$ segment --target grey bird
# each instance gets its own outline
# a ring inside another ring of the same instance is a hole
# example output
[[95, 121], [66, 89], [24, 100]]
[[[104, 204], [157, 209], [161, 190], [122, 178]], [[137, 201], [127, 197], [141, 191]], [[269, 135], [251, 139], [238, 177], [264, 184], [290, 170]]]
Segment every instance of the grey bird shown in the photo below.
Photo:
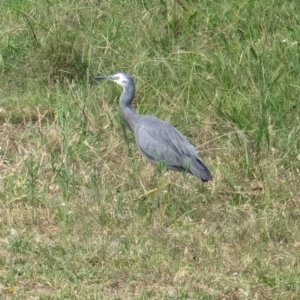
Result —
[[140, 150], [150, 163], [155, 164], [161, 163], [166, 165], [167, 169], [175, 171], [184, 171], [198, 177], [204, 182], [212, 180], [211, 173], [199, 155], [183, 134], [167, 122], [150, 115], [141, 115], [136, 112], [132, 106], [132, 102], [135, 95], [135, 84], [133, 78], [125, 72], [121, 72], [116, 74], [108, 76], [98, 75], [94, 78], [98, 80], [103, 79], [113, 81], [124, 88], [119, 100], [119, 104], [121, 112], [130, 129], [134, 135], [138, 146]]

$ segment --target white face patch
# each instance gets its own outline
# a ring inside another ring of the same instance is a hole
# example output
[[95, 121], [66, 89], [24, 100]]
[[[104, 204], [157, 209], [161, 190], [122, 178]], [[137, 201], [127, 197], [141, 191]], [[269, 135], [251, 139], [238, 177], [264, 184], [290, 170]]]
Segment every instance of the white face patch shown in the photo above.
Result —
[[116, 73], [118, 74], [113, 75], [113, 79], [114, 77], [113, 81], [119, 85], [123, 87], [127, 85], [128, 84], [128, 80], [125, 75], [121, 73]]

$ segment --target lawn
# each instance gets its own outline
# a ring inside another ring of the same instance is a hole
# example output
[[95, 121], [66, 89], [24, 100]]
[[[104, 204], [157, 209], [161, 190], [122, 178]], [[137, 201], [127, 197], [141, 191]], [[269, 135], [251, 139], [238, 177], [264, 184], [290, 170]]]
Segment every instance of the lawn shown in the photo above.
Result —
[[[296, 1], [222, 0], [218, 1], [156, 0], [72, 0], [68, 1], [2, 0], [0, 6], [0, 299], [142, 299], [300, 299], [300, 61], [300, 6]], [[125, 70], [135, 78], [136, 88], [135, 107], [140, 114], [152, 114], [173, 124], [194, 144], [213, 174], [213, 181], [205, 183], [188, 174], [173, 172], [166, 173], [148, 163], [138, 150], [134, 138], [121, 116], [117, 101], [123, 89], [110, 82], [96, 82], [92, 77], [97, 74], [109, 75]], [[164, 184], [169, 175], [173, 183], [170, 189], [164, 188], [146, 197], [141, 197], [145, 192]]]

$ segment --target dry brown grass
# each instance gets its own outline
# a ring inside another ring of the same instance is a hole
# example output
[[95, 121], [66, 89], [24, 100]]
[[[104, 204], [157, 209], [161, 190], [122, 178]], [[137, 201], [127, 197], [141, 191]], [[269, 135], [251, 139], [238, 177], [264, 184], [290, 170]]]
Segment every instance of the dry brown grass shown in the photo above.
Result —
[[[131, 202], [149, 188], [164, 183], [165, 175], [157, 178], [153, 168], [138, 153], [134, 143], [125, 144], [120, 125], [112, 123], [115, 107], [100, 104], [101, 122], [87, 112], [88, 124], [84, 131], [93, 131], [97, 136], [87, 135], [83, 136], [79, 127], [71, 126], [74, 119], [70, 116], [65, 128], [59, 125], [57, 114], [52, 118], [45, 119], [45, 114], [35, 114], [17, 125], [8, 121], [1, 124], [1, 141], [5, 148], [4, 159], [1, 164], [3, 199], [1, 203], [1, 254], [3, 267], [0, 275], [4, 280], [1, 290], [2, 297], [9, 297], [10, 292], [23, 298], [50, 297], [59, 293], [68, 297], [125, 298], [146, 297], [158, 299], [172, 297], [198, 298], [206, 294], [214, 298], [243, 298], [272, 299], [274, 294], [280, 294], [283, 298], [291, 296], [291, 291], [282, 291], [281, 285], [287, 284], [281, 274], [290, 272], [291, 266], [297, 265], [298, 241], [297, 226], [299, 218], [299, 199], [292, 180], [297, 174], [282, 170], [269, 162], [276, 160], [276, 151], [261, 159], [260, 167], [266, 174], [263, 181], [257, 179], [241, 180], [239, 172], [233, 178], [229, 169], [238, 167], [231, 159], [233, 152], [238, 162], [242, 153], [233, 149], [230, 153], [217, 154], [207, 161], [215, 164], [214, 181], [204, 186], [195, 178], [172, 172], [171, 177], [174, 182], [170, 194], [161, 191], [142, 201]], [[207, 133], [204, 129], [205, 140], [211, 140], [211, 149], [226, 148], [207, 125]], [[280, 195], [287, 195], [288, 190], [291, 198], [280, 200]], [[191, 128], [191, 133], [197, 139], [195, 128]], [[231, 137], [233, 143], [239, 139], [236, 135]], [[130, 147], [132, 153], [129, 157], [126, 147]], [[281, 188], [271, 186], [276, 181]], [[280, 182], [284, 174], [287, 180]]]

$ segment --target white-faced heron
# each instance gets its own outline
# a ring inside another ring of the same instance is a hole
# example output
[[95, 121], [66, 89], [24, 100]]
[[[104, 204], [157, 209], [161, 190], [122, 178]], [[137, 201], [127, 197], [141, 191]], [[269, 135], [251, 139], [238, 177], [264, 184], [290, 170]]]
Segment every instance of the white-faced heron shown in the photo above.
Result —
[[137, 145], [142, 153], [152, 164], [156, 164], [160, 163], [165, 164], [168, 169], [176, 171], [184, 171], [196, 176], [204, 182], [212, 180], [212, 176], [209, 170], [195, 149], [181, 132], [168, 123], [153, 116], [149, 115], [141, 115], [136, 112], [132, 106], [132, 102], [135, 94], [135, 84], [133, 78], [127, 73], [121, 72], [110, 76], [105, 76], [97, 75], [94, 79], [104, 79], [112, 81], [123, 87], [123, 91], [119, 100], [119, 105], [124, 118], [135, 137]]

